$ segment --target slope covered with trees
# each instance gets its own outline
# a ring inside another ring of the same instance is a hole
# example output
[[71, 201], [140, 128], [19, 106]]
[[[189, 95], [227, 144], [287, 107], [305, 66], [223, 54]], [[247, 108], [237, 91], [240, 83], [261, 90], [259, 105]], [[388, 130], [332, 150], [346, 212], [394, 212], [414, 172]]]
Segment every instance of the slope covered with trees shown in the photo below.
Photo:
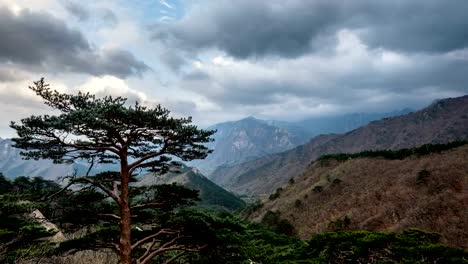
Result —
[[148, 186], [163, 184], [171, 184], [176, 183], [184, 186], [190, 189], [197, 190], [199, 191], [199, 196], [201, 200], [199, 204], [204, 207], [219, 210], [237, 211], [243, 208], [246, 204], [240, 198], [215, 184], [204, 176], [198, 169], [185, 166], [181, 166], [176, 172], [171, 172], [161, 175], [155, 175], [153, 172], [142, 176], [138, 184]]
[[[184, 232], [189, 232], [193, 236], [190, 241], [211, 242], [200, 251], [161, 255], [154, 259], [153, 263], [192, 263], [196, 264], [223, 263], [327, 263], [383, 261], [390, 263], [463, 263], [468, 257], [467, 252], [439, 244], [439, 235], [415, 229], [409, 229], [399, 233], [387, 232], [341, 231], [314, 235], [308, 240], [299, 240], [293, 236], [284, 234], [285, 229], [272, 226], [272, 222], [264, 222], [267, 226], [249, 223], [227, 213], [214, 213], [178, 205], [178, 212], [170, 210], [169, 204], [164, 210], [150, 216], [159, 218], [159, 224], [184, 226]], [[71, 263], [115, 263], [117, 258], [110, 255], [104, 248], [105, 242], [118, 238], [118, 230], [106, 220], [106, 212], [117, 209], [111, 202], [102, 200], [103, 195], [92, 191], [82, 192], [67, 191], [39, 203], [24, 203], [25, 199], [36, 199], [56, 193], [60, 188], [55, 184], [39, 178], [23, 178], [19, 181], [10, 181], [0, 176], [1, 185], [0, 198], [0, 262], [5, 263], [25, 263], [48, 264]], [[39, 208], [49, 220], [54, 221], [66, 235], [67, 241], [57, 244], [51, 239], [55, 232], [46, 231], [37, 221], [25, 217], [35, 208]], [[169, 188], [175, 191], [180, 198], [186, 192], [187, 201], [196, 199], [195, 193], [176, 186], [159, 186], [160, 194], [167, 198]], [[35, 186], [40, 182], [45, 187], [38, 191]]]
[[51, 239], [57, 232], [46, 228], [40, 222], [33, 218], [30, 214], [38, 208], [43, 208], [46, 204], [40, 201], [41, 197], [50, 193], [60, 190], [60, 186], [54, 182], [48, 181], [38, 177], [33, 178], [19, 177], [12, 181], [9, 180], [0, 173], [0, 263], [16, 263], [21, 260], [27, 259], [30, 255], [39, 255], [51, 250], [52, 246], [47, 239]]

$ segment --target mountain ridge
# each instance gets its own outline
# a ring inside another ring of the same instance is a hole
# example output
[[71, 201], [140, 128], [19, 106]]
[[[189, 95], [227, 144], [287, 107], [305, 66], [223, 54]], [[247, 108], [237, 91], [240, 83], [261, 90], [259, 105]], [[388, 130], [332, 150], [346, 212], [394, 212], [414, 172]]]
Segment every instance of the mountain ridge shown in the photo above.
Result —
[[238, 164], [250, 160], [291, 149], [306, 142], [311, 137], [303, 130], [299, 129], [291, 130], [287, 128], [271, 125], [264, 121], [253, 117], [247, 117], [240, 120], [220, 123], [210, 127], [208, 129], [217, 131], [213, 136], [215, 141], [206, 145], [214, 151], [206, 159], [193, 161], [189, 163], [190, 166], [197, 167], [203, 172], [207, 174], [211, 173], [215, 168], [221, 165]]
[[259, 119], [253, 116], [249, 116], [239, 120], [219, 123], [207, 128], [218, 132], [213, 135], [216, 142], [206, 145], [215, 150], [206, 159], [192, 162], [188, 165], [200, 168], [203, 172], [209, 176], [218, 166], [230, 166], [257, 159], [268, 155], [282, 152], [306, 143], [314, 136], [327, 133], [343, 133], [366, 124], [370, 122], [381, 118], [405, 114], [413, 110], [407, 108], [397, 111], [378, 113], [356, 113], [310, 118], [298, 121], [289, 121], [266, 120]]
[[217, 184], [235, 193], [262, 196], [269, 195], [277, 188], [286, 183], [289, 179], [298, 175], [306, 168], [307, 164], [321, 155], [344, 152], [352, 153], [365, 150], [382, 149], [396, 149], [416, 146], [429, 143], [444, 143], [468, 137], [468, 95], [460, 97], [443, 99], [435, 102], [423, 109], [416, 112], [397, 117], [393, 117], [371, 122], [367, 125], [343, 134], [326, 136], [327, 140], [323, 140], [324, 135], [315, 138], [305, 144], [288, 151], [271, 155], [230, 167], [221, 167], [214, 171], [210, 176]]
[[171, 172], [161, 175], [157, 175], [150, 173], [143, 175], [139, 180], [137, 184], [144, 185], [170, 184], [175, 183], [180, 184], [188, 188], [198, 190], [201, 201], [201, 205], [211, 208], [222, 209], [232, 211], [238, 210], [244, 207], [245, 203], [240, 198], [220, 187], [207, 178], [197, 169], [186, 166], [182, 166], [179, 172]]

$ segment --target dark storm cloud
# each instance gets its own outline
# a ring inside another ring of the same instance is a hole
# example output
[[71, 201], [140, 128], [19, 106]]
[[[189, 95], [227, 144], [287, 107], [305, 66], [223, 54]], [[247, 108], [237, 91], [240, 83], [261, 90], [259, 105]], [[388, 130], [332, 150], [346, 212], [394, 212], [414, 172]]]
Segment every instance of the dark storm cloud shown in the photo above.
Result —
[[390, 92], [396, 94], [404, 94], [420, 88], [426, 88], [431, 87], [446, 91], [451, 91], [461, 93], [468, 93], [468, 88], [466, 84], [468, 83], [468, 60], [453, 60], [437, 57], [428, 57], [426, 58], [419, 58], [420, 60], [413, 68], [387, 73], [380, 73], [376, 70], [372, 70], [365, 72], [355, 73], [336, 80], [337, 83], [346, 84], [347, 86], [358, 87], [362, 89], [380, 89], [382, 94]]
[[69, 13], [77, 18], [77, 19], [81, 21], [85, 21], [89, 19], [90, 17], [90, 13], [88, 9], [82, 5], [76, 3], [76, 2], [67, 1], [63, 3], [66, 9]]
[[[285, 112], [292, 105], [302, 102], [304, 110], [312, 106], [311, 102], [332, 105], [336, 108], [340, 108], [352, 106], [360, 110], [384, 108], [392, 110], [391, 106], [397, 107], [412, 103], [405, 106], [417, 106], [437, 98], [462, 95], [468, 93], [468, 74], [468, 52], [439, 55], [415, 55], [398, 58], [396, 54], [391, 55], [366, 49], [350, 48], [356, 52], [348, 57], [339, 54], [330, 56], [326, 55], [318, 56], [310, 55], [295, 59], [255, 60], [256, 64], [240, 61], [224, 66], [205, 66], [184, 76], [184, 82], [180, 85], [203, 95], [219, 105], [230, 108], [238, 106], [259, 107], [267, 108], [273, 106], [284, 107]], [[392, 61], [388, 57], [395, 56]], [[387, 55], [387, 59], [381, 58]]]
[[243, 58], [256, 55], [277, 54], [285, 56], [296, 56], [309, 51], [311, 36], [318, 36], [325, 32], [327, 28], [322, 27], [330, 17], [337, 17], [336, 10], [326, 8], [327, 3], [311, 4], [322, 7], [316, 9], [312, 8], [304, 9], [298, 8], [293, 11], [301, 14], [291, 15], [281, 10], [273, 10], [269, 5], [269, 1], [242, 1], [216, 1], [205, 3], [202, 10], [196, 10], [192, 13], [189, 13], [187, 18], [175, 24], [156, 25], [153, 31], [153, 39], [163, 41], [171, 45], [174, 44], [186, 49], [195, 49], [215, 47], [223, 50], [235, 57]]
[[411, 52], [418, 52], [441, 53], [468, 47], [468, 20], [466, 16], [468, 8], [468, 2], [463, 0], [452, 0], [448, 1], [430, 0], [423, 0], [409, 1], [397, 0], [395, 1], [367, 1], [372, 4], [362, 3], [357, 12], [364, 21], [359, 21], [360, 17], [352, 17], [356, 21], [356, 25], [367, 28], [368, 32], [363, 34], [363, 38], [371, 47], [383, 47], [389, 49]]
[[16, 15], [7, 9], [0, 7], [0, 35], [2, 39], [0, 43], [0, 62], [17, 64], [36, 69], [46, 69], [50, 71], [87, 73], [94, 75], [112, 74], [121, 77], [126, 77], [132, 75], [139, 75], [150, 68], [145, 63], [136, 59], [130, 52], [118, 49], [103, 51], [96, 50], [85, 38], [81, 32], [70, 28], [62, 21], [54, 18], [45, 13], [36, 13], [25, 10]]
[[145, 71], [150, 69], [146, 64], [142, 62], [137, 60], [129, 51], [122, 50], [111, 50], [102, 52], [100, 56], [95, 65], [89, 67], [90, 71], [100, 75], [108, 73], [111, 73], [118, 76], [141, 75]]
[[34, 13], [27, 11], [23, 11], [17, 16], [5, 8], [0, 8], [0, 34], [2, 37], [0, 44], [0, 59], [13, 62], [17, 62], [27, 64], [38, 64], [52, 56], [72, 56], [72, 54], [84, 51], [89, 53], [91, 50], [89, 44], [81, 33], [78, 31], [70, 29], [61, 21], [54, 19], [43, 14]]
[[395, 0], [380, 1], [364, 0], [306, 0], [302, 1], [292, 0], [273, 0], [269, 1], [251, 0], [243, 0], [235, 1], [221, 0], [219, 1], [206, 1], [198, 7], [192, 9], [184, 19], [173, 24], [155, 25], [152, 31], [154, 40], [164, 42], [172, 47], [176, 46], [188, 50], [218, 48], [237, 58], [264, 56], [268, 55], [286, 57], [294, 57], [327, 48], [334, 39], [336, 32], [341, 29], [358, 30], [367, 45], [408, 52], [425, 52], [434, 53], [445, 52], [466, 47], [468, 43], [468, 20], [466, 16], [468, 1], [460, 0], [443, 1], [437, 0], [415, 0], [411, 1]]
[[[151, 29], [152, 39], [158, 47], [165, 46], [167, 52], [177, 54], [191, 54], [191, 58], [200, 58], [203, 63], [190, 72], [183, 72], [179, 86], [196, 92], [223, 109], [251, 109], [270, 114], [290, 115], [336, 111], [393, 110], [397, 107], [419, 107], [437, 98], [462, 95], [468, 93], [468, 20], [466, 16], [468, 1], [460, 0], [441, 1], [437, 0], [352, 0], [229, 0], [207, 1], [201, 0], [198, 5], [191, 6], [182, 20], [171, 23], [157, 24]], [[175, 61], [175, 65], [191, 66], [187, 62]]]
[[172, 70], [172, 71], [177, 72], [181, 69], [181, 67], [185, 65], [188, 61], [185, 54], [182, 54], [185, 52], [182, 52], [171, 49], [162, 48], [162, 49], [157, 51], [159, 60], [161, 61]]

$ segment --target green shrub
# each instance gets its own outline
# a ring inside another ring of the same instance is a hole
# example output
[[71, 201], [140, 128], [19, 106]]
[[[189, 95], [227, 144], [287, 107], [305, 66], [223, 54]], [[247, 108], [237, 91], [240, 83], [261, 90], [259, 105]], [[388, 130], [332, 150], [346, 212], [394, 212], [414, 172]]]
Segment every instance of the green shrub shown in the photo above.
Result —
[[313, 189], [314, 192], [319, 193], [323, 191], [323, 187], [319, 185], [317, 187], [316, 185]]
[[280, 195], [283, 190], [281, 187], [279, 188], [277, 188], [275, 192], [276, 193], [274, 193], [269, 196], [269, 200], [274, 200], [280, 197]]
[[332, 221], [328, 224], [327, 230], [334, 231], [342, 231], [347, 229], [351, 223], [351, 218], [348, 216], [346, 216], [342, 219], [340, 218], [336, 220]]
[[420, 171], [419, 171], [417, 175], [416, 182], [418, 184], [422, 184], [426, 183], [428, 177], [430, 176], [430, 172], [424, 169]]
[[337, 185], [341, 183], [343, 181], [341, 179], [337, 178], [336, 178], [331, 182], [335, 185]]
[[278, 223], [275, 229], [275, 231], [281, 234], [290, 235], [294, 235], [294, 228], [292, 224], [287, 220], [285, 219], [281, 219]]
[[298, 199], [294, 201], [296, 202], [294, 203], [296, 208], [302, 207], [302, 203], [301, 200]]
[[280, 212], [276, 211], [267, 211], [263, 218], [262, 217], [261, 223], [266, 226], [281, 234], [289, 235], [293, 235], [294, 231], [293, 227], [286, 219], [282, 219], [281, 216]]
[[433, 153], [439, 153], [442, 151], [453, 149], [468, 144], [467, 139], [462, 141], [456, 141], [444, 144], [426, 144], [419, 147], [413, 148], [407, 148], [396, 150], [385, 150], [365, 151], [357, 153], [341, 153], [324, 155], [317, 159], [320, 164], [324, 164], [330, 160], [344, 161], [350, 159], [358, 158], [375, 157], [379, 157], [392, 160], [399, 159], [403, 159], [415, 155], [421, 156], [426, 155]]
[[246, 206], [241, 213], [242, 215], [246, 215], [248, 216], [255, 212], [259, 210], [263, 207], [263, 203], [259, 200], [255, 202]]
[[415, 229], [410, 229], [400, 234], [389, 232], [372, 232], [362, 231], [321, 233], [312, 237], [307, 246], [302, 249], [299, 259], [304, 260], [318, 261], [318, 263], [368, 263], [371, 258], [373, 263], [438, 263], [442, 264], [449, 263], [465, 263], [468, 258], [468, 253], [461, 249], [456, 249], [438, 244], [438, 234], [430, 233]]

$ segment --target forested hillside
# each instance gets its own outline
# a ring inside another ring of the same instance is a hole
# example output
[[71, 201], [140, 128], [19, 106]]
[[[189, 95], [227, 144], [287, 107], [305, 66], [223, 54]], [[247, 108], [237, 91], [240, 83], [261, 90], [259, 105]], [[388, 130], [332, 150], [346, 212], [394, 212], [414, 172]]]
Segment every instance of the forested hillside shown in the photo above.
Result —
[[[192, 202], [197, 200], [194, 192], [172, 185], [161, 185], [153, 190], [163, 191], [159, 197], [172, 198], [171, 205], [164, 206], [164, 210], [152, 215], [138, 217], [139, 222], [147, 216], [158, 217], [158, 224], [182, 227], [180, 235], [190, 234], [192, 237], [184, 243], [209, 242], [208, 246], [197, 252], [187, 252], [177, 257], [178, 263], [336, 263], [345, 261], [364, 262], [371, 258], [377, 261], [435, 263], [464, 263], [468, 257], [468, 253], [460, 249], [452, 248], [439, 244], [439, 235], [415, 229], [409, 229], [400, 233], [386, 232], [343, 231], [315, 234], [309, 240], [298, 240], [291, 231], [289, 223], [279, 220], [274, 216], [264, 220], [262, 225], [254, 224], [227, 213], [215, 213], [187, 207]], [[51, 202], [45, 202], [41, 197], [52, 195], [61, 189], [53, 182], [37, 178], [18, 178], [11, 182], [0, 175], [0, 262], [5, 263], [20, 263], [29, 264], [98, 263], [109, 264], [117, 262], [117, 255], [112, 252], [116, 249], [105, 244], [118, 237], [118, 231], [112, 223], [112, 204], [104, 200], [104, 196], [91, 190], [85, 193], [67, 192], [53, 198]], [[34, 218], [28, 215], [33, 209], [42, 211], [45, 218]], [[172, 259], [174, 255], [156, 258], [156, 263]], [[46, 229], [51, 220], [56, 223], [58, 229]], [[58, 231], [61, 236], [59, 240], [55, 239]], [[178, 211], [172, 211], [174, 204]], [[137, 238], [143, 234], [136, 233]]]

